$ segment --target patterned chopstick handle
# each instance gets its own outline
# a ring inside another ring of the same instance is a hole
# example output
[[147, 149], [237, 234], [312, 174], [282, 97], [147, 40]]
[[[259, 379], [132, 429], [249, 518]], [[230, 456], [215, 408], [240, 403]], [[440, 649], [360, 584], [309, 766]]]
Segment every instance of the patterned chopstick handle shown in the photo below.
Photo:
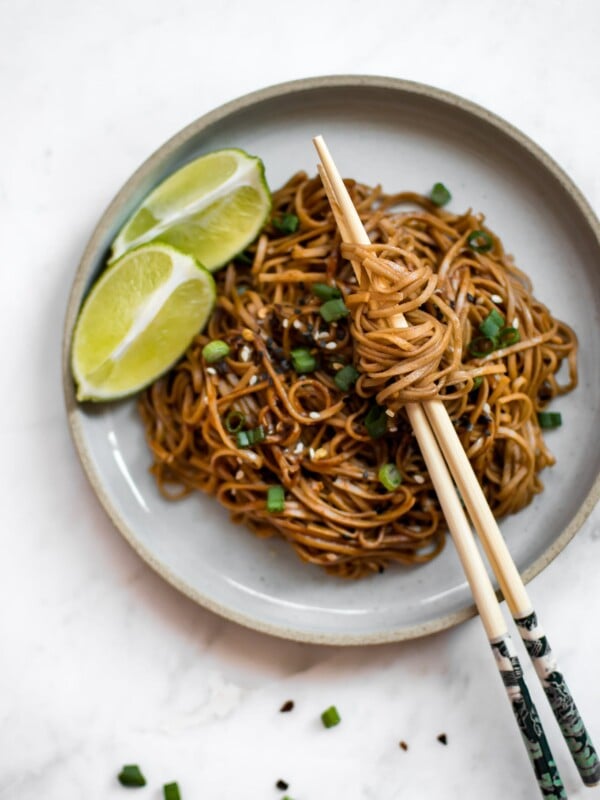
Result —
[[522, 669], [510, 637], [506, 635], [490, 642], [495, 659], [508, 695], [520, 731], [536, 776], [539, 788], [543, 797], [553, 800], [564, 800], [567, 796], [559, 773], [548, 744], [537, 710], [534, 705], [524, 680]]
[[600, 760], [587, 732], [581, 717], [562, 674], [558, 668], [557, 663], [545, 634], [539, 624], [534, 611], [528, 615], [521, 618], [515, 618], [521, 637], [530, 656], [560, 728], [584, 783], [588, 786], [593, 786], [600, 782]]

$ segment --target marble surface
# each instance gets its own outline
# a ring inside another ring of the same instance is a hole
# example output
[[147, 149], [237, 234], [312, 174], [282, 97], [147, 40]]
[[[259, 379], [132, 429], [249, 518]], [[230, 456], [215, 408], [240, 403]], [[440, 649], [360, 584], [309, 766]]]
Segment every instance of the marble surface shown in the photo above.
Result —
[[[163, 782], [178, 780], [184, 799], [282, 798], [276, 780], [286, 780], [293, 800], [414, 798], [522, 800], [538, 794], [478, 620], [418, 642], [346, 649], [279, 641], [224, 621], [181, 596], [144, 565], [113, 528], [84, 477], [67, 430], [60, 380], [60, 343], [67, 292], [84, 245], [100, 213], [125, 179], [157, 146], [190, 121], [222, 102], [268, 84], [311, 75], [343, 73], [383, 74], [431, 83], [483, 104], [529, 134], [566, 169], [596, 210], [600, 211], [599, 72], [600, 8], [595, 0], [472, 1], [414, 3], [373, 1], [367, 7], [352, 0], [294, 5], [267, 2], [107, 1], [102, 4], [26, 0], [0, 3], [0, 95], [4, 100], [0, 129], [0, 218], [2, 222], [2, 412], [0, 607], [0, 799], [122, 798], [127, 794], [114, 777], [123, 763], [140, 763], [149, 781], [134, 797], [159, 799]], [[592, 734], [600, 742], [600, 699], [597, 686], [599, 626], [585, 623], [599, 617], [600, 515], [597, 508], [569, 547], [529, 587]], [[527, 665], [526, 670], [571, 798], [598, 797], [600, 790], [583, 789]], [[319, 713], [333, 702], [342, 714], [342, 724], [328, 731], [321, 726]], [[291, 714], [278, 711], [288, 698], [296, 703]], [[435, 738], [442, 732], [449, 738], [446, 747]]]

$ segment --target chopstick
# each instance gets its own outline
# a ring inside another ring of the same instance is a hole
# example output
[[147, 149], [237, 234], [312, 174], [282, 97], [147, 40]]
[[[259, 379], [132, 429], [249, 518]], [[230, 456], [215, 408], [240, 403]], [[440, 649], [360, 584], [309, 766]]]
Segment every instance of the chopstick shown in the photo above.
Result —
[[[566, 796], [538, 716], [524, 681], [521, 667], [515, 654], [488, 575], [473, 539], [470, 528], [435, 438], [421, 406], [411, 403], [405, 407], [429, 471], [475, 601], [505, 685], [543, 796], [560, 797]], [[360, 244], [371, 244], [322, 137], [315, 137], [314, 142], [321, 160], [319, 171], [343, 240]], [[442, 434], [446, 433], [445, 443], [440, 442], [444, 455], [457, 445], [465, 459], [451, 462], [473, 476], [472, 481], [464, 480], [459, 487], [464, 499], [468, 493], [471, 503], [466, 507], [473, 510], [484, 538], [489, 516], [494, 519], [443, 405], [438, 400], [424, 404], [429, 416], [429, 406], [437, 406], [432, 416]], [[589, 785], [593, 774], [595, 752], [582, 724], [572, 729], [560, 725], [584, 781]], [[515, 608], [522, 608], [524, 587], [494, 520], [494, 526], [504, 547], [487, 547], [492, 568], [501, 570], [508, 559], [514, 569], [503, 573], [502, 583], [508, 588], [505, 597], [513, 599]], [[546, 639], [538, 640], [534, 613], [529, 603], [529, 615], [519, 619], [519, 630], [528, 634], [523, 637], [534, 660], [538, 674], [548, 683], [547, 669], [549, 649], [545, 644]], [[393, 321], [394, 326], [404, 327], [407, 323], [400, 313]], [[446, 419], [453, 432], [455, 443], [447, 435]], [[515, 573], [518, 579], [514, 593], [509, 594]], [[586, 751], [587, 763], [584, 757], [575, 757], [587, 746], [592, 749]], [[361, 270], [354, 265], [359, 280], [365, 282]], [[550, 701], [556, 716], [558, 703]], [[477, 496], [473, 490], [473, 480], [479, 491]], [[573, 738], [578, 738], [578, 747], [574, 747]], [[537, 668], [544, 661], [544, 671]]]

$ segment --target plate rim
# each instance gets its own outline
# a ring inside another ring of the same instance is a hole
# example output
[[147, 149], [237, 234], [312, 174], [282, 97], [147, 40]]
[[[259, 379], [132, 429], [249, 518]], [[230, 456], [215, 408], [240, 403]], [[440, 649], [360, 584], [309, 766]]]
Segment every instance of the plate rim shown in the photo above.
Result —
[[[160, 163], [191, 137], [200, 134], [231, 115], [260, 103], [298, 93], [323, 89], [359, 88], [384, 89], [428, 98], [458, 109], [487, 123], [526, 151], [553, 176], [570, 196], [600, 247], [600, 222], [584, 195], [560, 165], [541, 147], [519, 129], [501, 117], [476, 103], [452, 92], [423, 83], [379, 75], [351, 74], [332, 74], [298, 79], [270, 85], [250, 92], [224, 103], [195, 119], [163, 143], [131, 174], [115, 195], [98, 220], [80, 258], [70, 290], [64, 319], [62, 342], [62, 382], [69, 429], [78, 457], [93, 491], [115, 527], [133, 549], [152, 569], [177, 590], [201, 606], [229, 620], [262, 633], [294, 641], [331, 645], [368, 645], [403, 641], [423, 637], [455, 626], [478, 614], [473, 605], [420, 624], [380, 632], [361, 634], [317, 633], [262, 621], [221, 604], [184, 581], [142, 544], [114, 506], [90, 457], [83, 430], [82, 417], [76, 398], [70, 368], [71, 336], [86, 285], [91, 277], [90, 263], [104, 238], [111, 219], [118, 214], [133, 190]], [[573, 538], [600, 498], [600, 472], [579, 508], [562, 532], [521, 575], [526, 584], [551, 563]]]

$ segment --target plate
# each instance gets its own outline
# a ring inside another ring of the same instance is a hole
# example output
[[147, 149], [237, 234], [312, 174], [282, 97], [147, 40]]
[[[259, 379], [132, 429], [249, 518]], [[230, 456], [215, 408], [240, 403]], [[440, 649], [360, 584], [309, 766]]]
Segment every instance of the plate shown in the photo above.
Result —
[[77, 405], [68, 366], [71, 332], [82, 297], [102, 268], [113, 236], [144, 196], [165, 177], [192, 158], [218, 148], [239, 147], [263, 157], [270, 186], [275, 189], [300, 168], [314, 175], [317, 159], [310, 138], [323, 133], [342, 174], [395, 191], [405, 188], [426, 192], [437, 181], [443, 181], [453, 192], [452, 208], [483, 210], [491, 228], [497, 231], [519, 265], [532, 277], [536, 295], [558, 316], [574, 326], [581, 342], [579, 389], [552, 405], [563, 413], [563, 427], [547, 436], [558, 465], [542, 473], [546, 490], [524, 511], [502, 521], [501, 528], [525, 581], [531, 579], [559, 553], [574, 534], [599, 496], [600, 449], [589, 446], [589, 432], [600, 428], [600, 374], [597, 369], [600, 297], [600, 227], [591, 209], [571, 181], [543, 151], [509, 124], [467, 101], [431, 87], [388, 78], [356, 76], [336, 76], [302, 80], [267, 88], [224, 105], [192, 123], [152, 155], [122, 188], [100, 220], [83, 255], [72, 288], [65, 325], [63, 372], [68, 419], [81, 461], [95, 491], [116, 526], [145, 561], [174, 586], [200, 604], [238, 623], [281, 637], [331, 644], [363, 644], [419, 637], [458, 623], [475, 614], [469, 590], [450, 541], [439, 558], [419, 568], [396, 568], [357, 582], [337, 579], [301, 562], [284, 542], [258, 539], [244, 528], [233, 525], [214, 499], [198, 495], [174, 504], [161, 499], [148, 470], [150, 459], [134, 400], [94, 407]]

